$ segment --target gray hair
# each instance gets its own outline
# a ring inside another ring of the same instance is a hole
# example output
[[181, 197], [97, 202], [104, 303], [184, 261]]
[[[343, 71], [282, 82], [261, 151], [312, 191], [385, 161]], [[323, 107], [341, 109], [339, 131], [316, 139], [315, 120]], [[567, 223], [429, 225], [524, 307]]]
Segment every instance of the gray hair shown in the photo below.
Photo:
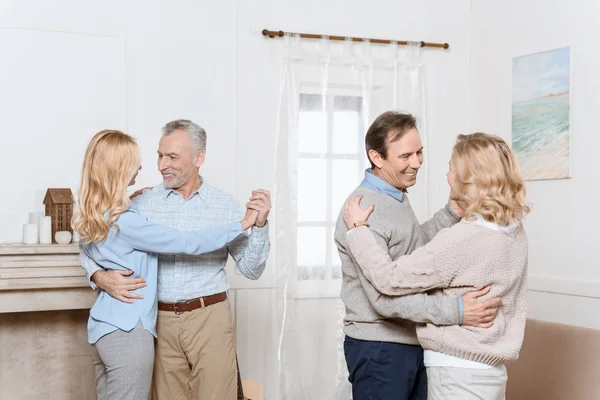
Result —
[[187, 132], [189, 136], [190, 142], [190, 150], [195, 151], [206, 151], [206, 142], [207, 138], [206, 131], [201, 127], [197, 124], [189, 120], [179, 119], [167, 123], [162, 129], [162, 135], [168, 135], [177, 130], [183, 130]]

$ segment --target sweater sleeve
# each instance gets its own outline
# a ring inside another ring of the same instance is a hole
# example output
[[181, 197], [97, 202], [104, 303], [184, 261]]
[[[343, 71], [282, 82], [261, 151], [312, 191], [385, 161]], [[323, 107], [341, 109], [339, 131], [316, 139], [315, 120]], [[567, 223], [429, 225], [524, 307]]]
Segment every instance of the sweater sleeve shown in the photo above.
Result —
[[448, 287], [461, 266], [461, 258], [454, 260], [451, 254], [457, 243], [452, 229], [443, 230], [428, 244], [417, 249], [410, 254], [401, 257], [394, 261], [389, 255], [377, 242], [373, 233], [365, 226], [351, 230], [347, 234], [347, 242], [354, 259], [370, 283], [381, 293], [392, 296], [401, 296], [428, 291], [434, 289]]
[[459, 222], [460, 222], [460, 218], [455, 215], [448, 206], [446, 206], [435, 213], [433, 217], [421, 224], [420, 229], [421, 234], [423, 239], [423, 243], [427, 243], [433, 239], [442, 229], [450, 227]]
[[430, 323], [438, 326], [461, 325], [461, 312], [459, 308], [459, 297], [431, 295], [424, 293], [419, 293], [396, 297], [389, 296], [381, 293], [372, 285], [359, 269], [358, 276], [364, 291], [372, 307], [379, 315], [389, 318], [397, 318], [419, 323], [426, 324]]

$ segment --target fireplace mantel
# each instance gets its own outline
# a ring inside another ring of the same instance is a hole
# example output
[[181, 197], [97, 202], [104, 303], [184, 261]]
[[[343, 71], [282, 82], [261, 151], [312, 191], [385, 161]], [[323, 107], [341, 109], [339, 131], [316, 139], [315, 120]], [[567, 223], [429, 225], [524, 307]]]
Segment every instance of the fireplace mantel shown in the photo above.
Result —
[[95, 291], [89, 287], [85, 273], [79, 263], [79, 253], [77, 244], [60, 245], [56, 244], [44, 245], [0, 244], [0, 313], [55, 310], [86, 309], [90, 308], [96, 297]]

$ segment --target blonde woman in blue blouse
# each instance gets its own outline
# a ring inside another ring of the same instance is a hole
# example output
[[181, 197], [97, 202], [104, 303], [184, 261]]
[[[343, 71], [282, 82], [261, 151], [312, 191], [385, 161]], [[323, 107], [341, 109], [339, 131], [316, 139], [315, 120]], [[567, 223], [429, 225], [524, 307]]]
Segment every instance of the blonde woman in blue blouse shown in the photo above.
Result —
[[103, 130], [95, 135], [89, 144], [84, 157], [79, 195], [79, 208], [74, 217], [73, 228], [80, 235], [81, 250], [99, 265], [106, 269], [131, 270], [133, 277], [145, 278], [147, 286], [138, 290], [144, 299], [130, 304], [119, 301], [101, 290], [95, 303], [91, 309], [88, 324], [88, 340], [96, 349], [95, 359], [96, 379], [98, 400], [110, 399], [147, 400], [152, 378], [157, 311], [157, 254], [202, 254], [221, 248], [241, 234], [256, 222], [257, 211], [247, 210], [244, 220], [219, 227], [192, 231], [182, 231], [151, 223], [141, 216], [131, 204], [127, 192], [128, 186], [133, 185], [140, 168], [139, 146], [131, 136], [117, 130]]

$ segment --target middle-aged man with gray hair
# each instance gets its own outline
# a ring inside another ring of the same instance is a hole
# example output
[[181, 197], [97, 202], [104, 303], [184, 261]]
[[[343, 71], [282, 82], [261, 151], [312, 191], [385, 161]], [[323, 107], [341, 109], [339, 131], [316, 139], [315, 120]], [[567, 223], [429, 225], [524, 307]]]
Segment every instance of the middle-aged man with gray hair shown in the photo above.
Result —
[[[249, 279], [258, 279], [263, 273], [270, 249], [267, 220], [271, 208], [270, 193], [265, 190], [255, 190], [246, 206], [259, 212], [251, 234], [242, 235], [225, 248], [204, 255], [159, 255], [157, 340], [153, 381], [153, 400], [190, 399], [213, 400], [234, 400], [237, 395], [237, 373], [234, 322], [228, 297], [225, 266], [230, 253], [241, 273]], [[150, 221], [182, 230], [190, 230], [214, 227], [243, 219], [242, 209], [234, 197], [205, 182], [199, 172], [205, 159], [206, 131], [190, 120], [174, 120], [164, 126], [158, 149], [158, 167], [164, 182], [151, 190], [145, 190], [131, 201], [140, 213]], [[98, 286], [114, 297], [126, 303], [141, 297], [134, 291], [146, 285], [143, 279], [126, 277], [130, 272], [115, 270], [105, 271], [82, 255], [82, 263], [93, 287]]]

